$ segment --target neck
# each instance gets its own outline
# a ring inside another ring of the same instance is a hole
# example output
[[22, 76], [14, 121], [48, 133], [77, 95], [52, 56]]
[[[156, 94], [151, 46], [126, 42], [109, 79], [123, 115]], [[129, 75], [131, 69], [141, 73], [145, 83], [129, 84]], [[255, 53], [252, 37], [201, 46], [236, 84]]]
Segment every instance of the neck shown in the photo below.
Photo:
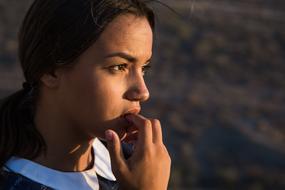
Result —
[[35, 117], [35, 124], [37, 128], [43, 137], [45, 141], [47, 147], [46, 151], [40, 154], [34, 161], [40, 164], [53, 169], [61, 171], [70, 172], [74, 172], [83, 171], [88, 169], [93, 166], [92, 145], [94, 139], [84, 134], [81, 134], [79, 128], [75, 126], [65, 118], [55, 106], [48, 106], [51, 104], [41, 104], [40, 101], [37, 107]]
[[42, 154], [35, 158], [34, 161], [49, 168], [65, 172], [79, 172], [87, 170], [93, 167], [93, 160], [94, 160], [92, 152], [92, 147], [87, 144], [83, 145], [71, 146], [69, 148], [65, 148], [69, 146], [59, 145], [55, 146], [51, 146], [53, 145], [47, 143], [48, 148], [45, 154]]

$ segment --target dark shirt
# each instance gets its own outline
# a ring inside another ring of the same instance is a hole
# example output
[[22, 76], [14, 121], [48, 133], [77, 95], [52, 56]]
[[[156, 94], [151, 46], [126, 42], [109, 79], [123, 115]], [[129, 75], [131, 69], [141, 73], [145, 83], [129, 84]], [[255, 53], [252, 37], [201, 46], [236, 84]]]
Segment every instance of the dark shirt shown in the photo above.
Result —
[[[26, 177], [11, 171], [6, 171], [2, 170], [0, 176], [0, 190], [55, 190], [52, 188], [48, 187], [44, 185], [31, 180], [30, 179]], [[99, 186], [100, 190], [118, 190], [118, 183], [115, 181], [111, 181], [104, 178], [98, 175], [97, 175], [99, 183]]]
[[[5, 168], [5, 171], [4, 169], [0, 170], [0, 190], [54, 190], [54, 189], [34, 181], [22, 175], [12, 171], [8, 168]], [[115, 181], [111, 181], [102, 177], [101, 176], [97, 174], [99, 185], [99, 189], [102, 190], [118, 190], [119, 188], [119, 184]], [[132, 149], [131, 145], [126, 144], [122, 143], [123, 152], [126, 159], [130, 157], [132, 153]]]

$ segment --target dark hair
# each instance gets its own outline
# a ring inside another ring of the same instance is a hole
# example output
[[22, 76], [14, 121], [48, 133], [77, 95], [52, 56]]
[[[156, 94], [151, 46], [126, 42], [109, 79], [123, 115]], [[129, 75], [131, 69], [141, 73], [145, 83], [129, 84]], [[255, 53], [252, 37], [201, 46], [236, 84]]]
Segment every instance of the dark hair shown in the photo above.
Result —
[[26, 81], [23, 89], [6, 98], [1, 102], [0, 109], [0, 169], [11, 156], [17, 156], [29, 159], [32, 159], [39, 155], [46, 147], [44, 140], [34, 125], [33, 118], [35, 111], [35, 107], [40, 87], [40, 79], [43, 74], [48, 73], [52, 74], [57, 68], [65, 66], [71, 66], [80, 55], [97, 40], [108, 24], [118, 15], [130, 13], [142, 17], [146, 17], [152, 29], [154, 30], [155, 20], [153, 11], [146, 4], [151, 1], [133, 0], [35, 0], [29, 10], [22, 24], [19, 34], [19, 58]]

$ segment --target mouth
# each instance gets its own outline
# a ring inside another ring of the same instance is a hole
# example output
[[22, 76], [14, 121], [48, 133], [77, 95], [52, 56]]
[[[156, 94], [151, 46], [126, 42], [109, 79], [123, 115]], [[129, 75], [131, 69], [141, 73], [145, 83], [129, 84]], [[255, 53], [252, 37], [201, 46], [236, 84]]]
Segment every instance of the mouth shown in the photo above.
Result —
[[126, 126], [125, 124], [124, 130], [124, 134], [121, 138], [121, 141], [125, 141], [125, 139], [128, 139], [130, 135], [131, 136], [133, 135], [131, 134], [129, 129], [132, 128], [133, 124], [129, 122], [126, 118], [126, 116], [132, 114], [136, 115], [140, 113], [141, 109], [140, 107], [135, 107], [133, 108], [132, 108], [123, 113], [120, 117], [120, 118], [125, 121], [123, 122], [128, 124]]
[[140, 107], [136, 107], [132, 108], [123, 113], [120, 117], [121, 117], [125, 118], [127, 115], [132, 114], [136, 115], [140, 113], [141, 109]]

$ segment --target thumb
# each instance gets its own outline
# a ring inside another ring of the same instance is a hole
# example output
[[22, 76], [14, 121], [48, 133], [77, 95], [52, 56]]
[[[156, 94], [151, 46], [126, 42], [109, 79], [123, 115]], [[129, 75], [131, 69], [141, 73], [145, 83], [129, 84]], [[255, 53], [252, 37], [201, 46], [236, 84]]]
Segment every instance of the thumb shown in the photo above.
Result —
[[115, 131], [111, 130], [107, 130], [106, 132], [105, 130], [105, 138], [107, 141], [107, 145], [109, 152], [111, 160], [112, 170], [116, 177], [119, 178], [123, 175], [126, 174], [128, 168], [124, 157], [122, 151], [121, 143], [119, 137]]

